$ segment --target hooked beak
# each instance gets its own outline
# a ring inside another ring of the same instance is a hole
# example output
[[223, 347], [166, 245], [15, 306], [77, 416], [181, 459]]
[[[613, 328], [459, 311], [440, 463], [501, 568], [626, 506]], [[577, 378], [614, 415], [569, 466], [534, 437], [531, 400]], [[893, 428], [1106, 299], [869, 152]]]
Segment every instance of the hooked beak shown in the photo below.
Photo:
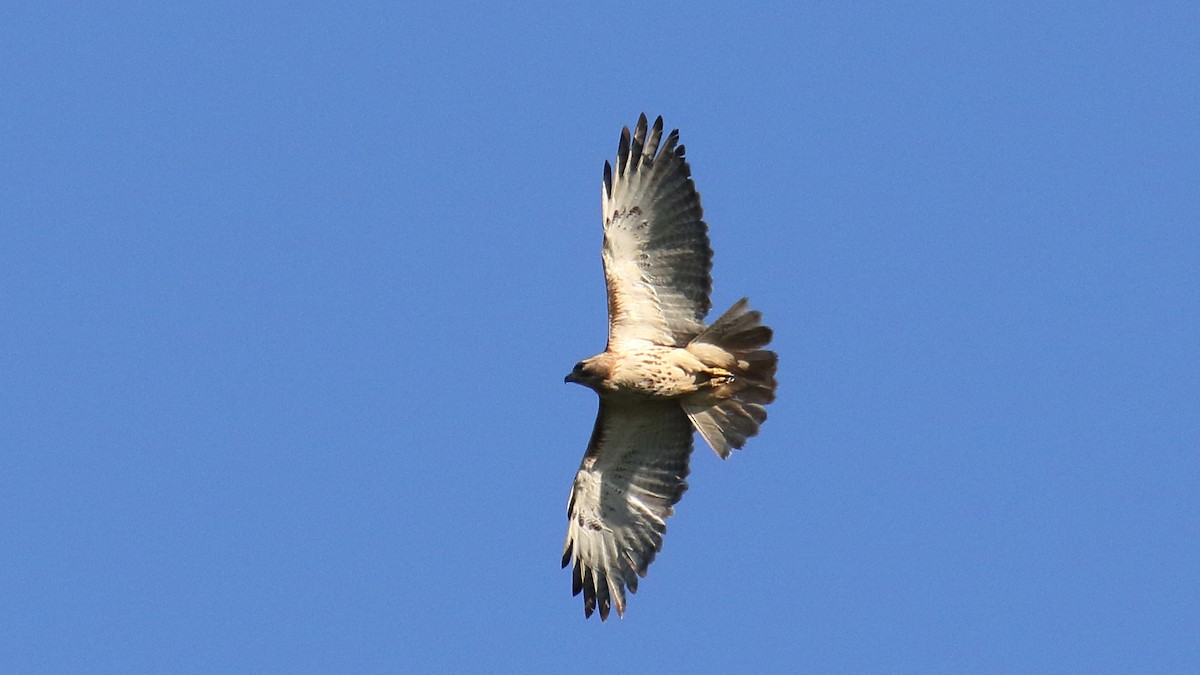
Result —
[[567, 375], [564, 379], [564, 383], [577, 383], [578, 379], [575, 373], [573, 372]]

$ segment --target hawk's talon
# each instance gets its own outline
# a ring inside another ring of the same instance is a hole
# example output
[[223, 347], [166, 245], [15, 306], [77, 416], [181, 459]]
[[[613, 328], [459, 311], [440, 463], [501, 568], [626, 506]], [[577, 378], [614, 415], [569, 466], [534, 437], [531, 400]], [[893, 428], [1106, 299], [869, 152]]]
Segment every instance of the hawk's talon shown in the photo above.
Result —
[[708, 384], [713, 387], [715, 387], [731, 383], [735, 380], [734, 374], [722, 368], [713, 368], [708, 373], [710, 377]]

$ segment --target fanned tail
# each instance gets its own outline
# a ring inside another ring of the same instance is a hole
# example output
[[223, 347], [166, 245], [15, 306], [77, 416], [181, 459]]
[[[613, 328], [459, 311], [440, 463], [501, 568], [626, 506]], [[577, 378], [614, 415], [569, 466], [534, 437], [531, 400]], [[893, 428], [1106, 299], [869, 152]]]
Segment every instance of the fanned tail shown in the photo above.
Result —
[[718, 375], [698, 392], [683, 400], [683, 406], [696, 429], [721, 458], [728, 458], [733, 449], [741, 449], [748, 439], [758, 433], [760, 425], [768, 418], [765, 406], [775, 400], [777, 357], [775, 352], [764, 349], [772, 339], [772, 330], [761, 323], [761, 312], [749, 310], [748, 299], [743, 298], [689, 343], [686, 348], [711, 368], [729, 375]]

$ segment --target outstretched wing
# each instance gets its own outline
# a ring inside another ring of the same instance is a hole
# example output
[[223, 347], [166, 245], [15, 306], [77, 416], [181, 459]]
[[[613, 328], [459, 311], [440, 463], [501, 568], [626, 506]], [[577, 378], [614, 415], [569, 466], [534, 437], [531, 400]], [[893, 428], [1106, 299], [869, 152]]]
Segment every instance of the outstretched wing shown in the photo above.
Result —
[[606, 619], [613, 605], [622, 617], [625, 607], [625, 588], [636, 593], [639, 575], [643, 577], [661, 547], [666, 521], [687, 488], [688, 461], [692, 450], [693, 432], [690, 421], [676, 401], [653, 401], [624, 404], [602, 401], [590, 442], [575, 480], [568, 506], [569, 524], [561, 566], [573, 563], [573, 595], [583, 593], [585, 613], [589, 618], [598, 606], [602, 621]]
[[704, 329], [703, 320], [710, 308], [712, 253], [697, 191], [690, 176], [690, 168], [684, 157], [684, 146], [678, 144], [678, 130], [671, 131], [659, 149], [663, 124], [661, 116], [648, 131], [646, 116], [642, 114], [632, 138], [627, 127], [622, 130], [615, 173], [609, 162], [605, 163], [602, 200], [604, 224], [603, 256], [610, 318], [609, 350], [626, 341], [642, 341], [665, 346], [682, 346]]

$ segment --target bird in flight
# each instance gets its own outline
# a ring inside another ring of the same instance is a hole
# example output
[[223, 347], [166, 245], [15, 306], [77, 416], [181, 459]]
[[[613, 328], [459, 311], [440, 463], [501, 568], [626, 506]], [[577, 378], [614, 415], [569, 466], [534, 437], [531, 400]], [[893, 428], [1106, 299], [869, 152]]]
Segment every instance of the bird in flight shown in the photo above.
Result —
[[723, 460], [758, 432], [767, 415], [764, 406], [775, 399], [777, 354], [765, 349], [773, 335], [744, 297], [708, 327], [703, 321], [710, 309], [712, 253], [697, 191], [676, 129], [663, 138], [663, 120], [659, 116], [651, 127], [643, 113], [632, 135], [626, 126], [620, 136], [615, 168], [605, 162], [602, 197], [603, 233], [602, 258], [607, 290], [609, 329], [606, 351], [578, 362], [564, 380], [589, 387], [599, 395], [599, 408], [592, 435], [574, 482], [567, 508], [569, 523], [561, 566], [572, 565], [573, 595], [583, 594], [585, 617], [597, 611], [605, 621], [613, 607], [624, 616], [627, 589], [633, 593], [662, 546], [665, 522], [686, 489], [695, 430]]

